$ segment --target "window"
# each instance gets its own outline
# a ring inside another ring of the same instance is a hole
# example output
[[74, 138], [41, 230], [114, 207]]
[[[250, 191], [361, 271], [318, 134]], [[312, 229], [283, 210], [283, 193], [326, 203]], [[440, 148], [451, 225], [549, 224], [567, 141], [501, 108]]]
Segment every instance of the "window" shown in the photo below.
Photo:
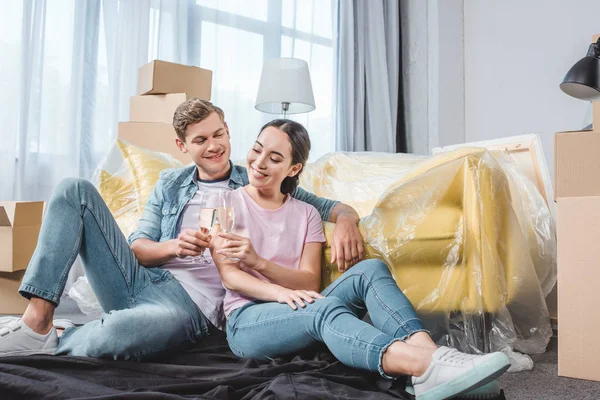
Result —
[[[292, 57], [304, 59], [309, 65], [315, 98], [316, 110], [306, 114], [289, 115], [293, 119], [304, 124], [311, 135], [312, 148], [310, 160], [314, 160], [327, 152], [333, 151], [335, 145], [332, 116], [333, 91], [333, 49], [331, 12], [333, 3], [328, 0], [284, 0], [280, 1], [266, 0], [198, 0], [192, 10], [188, 10], [187, 62], [213, 71], [213, 102], [224, 109], [232, 137], [232, 160], [244, 160], [247, 152], [263, 124], [282, 115], [260, 113], [254, 108], [263, 62], [268, 59], [278, 57]], [[151, 34], [149, 60], [161, 57], [158, 34], [160, 23], [151, 19]]]

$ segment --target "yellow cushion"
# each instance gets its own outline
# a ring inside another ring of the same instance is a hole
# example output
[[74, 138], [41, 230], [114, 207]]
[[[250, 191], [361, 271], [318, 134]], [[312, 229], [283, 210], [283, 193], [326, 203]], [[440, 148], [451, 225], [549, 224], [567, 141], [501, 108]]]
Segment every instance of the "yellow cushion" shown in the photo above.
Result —
[[146, 203], [159, 176], [160, 171], [169, 168], [179, 168], [185, 166], [171, 155], [146, 150], [117, 139], [114, 146], [101, 164], [95, 177], [94, 182], [102, 197], [106, 202], [122, 231], [126, 237], [135, 231], [143, 212]]

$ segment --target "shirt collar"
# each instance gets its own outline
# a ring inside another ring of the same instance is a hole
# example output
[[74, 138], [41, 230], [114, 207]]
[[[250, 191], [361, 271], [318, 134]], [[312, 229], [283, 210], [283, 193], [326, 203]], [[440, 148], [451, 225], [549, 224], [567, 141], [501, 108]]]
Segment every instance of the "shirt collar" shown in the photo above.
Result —
[[[196, 187], [198, 183], [198, 179], [197, 168], [195, 164], [187, 168], [191, 169], [185, 173], [185, 177], [180, 187], [185, 187], [194, 184]], [[243, 186], [243, 182], [239, 168], [233, 164], [230, 159], [229, 163], [230, 167], [230, 175], [229, 180], [232, 181], [238, 185]]]

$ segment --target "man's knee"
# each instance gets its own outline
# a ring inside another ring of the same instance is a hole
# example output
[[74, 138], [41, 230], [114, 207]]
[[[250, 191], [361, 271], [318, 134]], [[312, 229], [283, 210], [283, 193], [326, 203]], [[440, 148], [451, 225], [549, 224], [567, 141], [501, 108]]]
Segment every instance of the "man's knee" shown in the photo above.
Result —
[[64, 178], [58, 185], [55, 192], [55, 196], [63, 197], [75, 206], [83, 203], [85, 198], [89, 199], [89, 196], [99, 195], [96, 189], [90, 181], [82, 178]]

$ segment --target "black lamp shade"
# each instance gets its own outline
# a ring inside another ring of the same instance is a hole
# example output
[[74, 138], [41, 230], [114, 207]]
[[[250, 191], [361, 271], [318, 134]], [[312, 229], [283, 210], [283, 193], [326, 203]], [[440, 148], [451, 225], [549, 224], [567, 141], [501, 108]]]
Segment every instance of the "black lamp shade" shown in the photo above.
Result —
[[585, 57], [580, 60], [568, 71], [560, 85], [561, 90], [571, 96], [580, 99], [590, 101], [596, 101], [600, 100], [600, 39], [595, 43], [591, 44]]

